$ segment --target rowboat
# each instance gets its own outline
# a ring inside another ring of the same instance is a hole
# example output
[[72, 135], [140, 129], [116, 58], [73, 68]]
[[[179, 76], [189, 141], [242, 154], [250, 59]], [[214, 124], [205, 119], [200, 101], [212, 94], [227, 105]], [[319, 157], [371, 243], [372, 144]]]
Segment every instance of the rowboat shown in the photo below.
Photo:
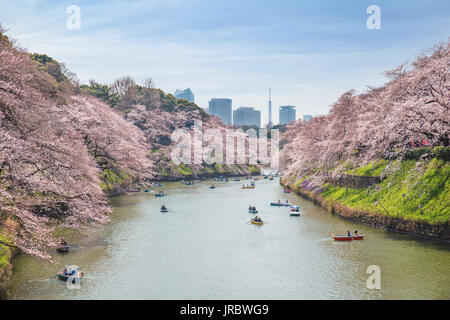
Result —
[[352, 236], [352, 237], [345, 235], [332, 235], [335, 241], [347, 241], [358, 240], [362, 240], [364, 239], [364, 235], [356, 236]]
[[151, 192], [149, 191], [151, 190], [147, 189], [143, 192], [147, 192], [145, 193]]
[[299, 211], [291, 210], [290, 211], [290, 216], [300, 216], [300, 212]]
[[83, 274], [79, 268], [80, 267], [74, 266], [69, 266], [60, 270], [57, 274], [57, 278], [60, 280], [67, 282], [70, 278], [72, 279], [72, 283], [75, 283], [81, 281]]
[[258, 213], [258, 210], [248, 210], [249, 213]]
[[252, 218], [251, 223], [253, 224], [258, 225], [262, 225], [265, 223], [262, 221], [254, 221]]
[[56, 248], [56, 250], [57, 252], [62, 253], [68, 253], [70, 248], [71, 247], [67, 245], [63, 245]]
[[215, 186], [211, 186], [208, 188], [212, 189], [215, 189]]
[[248, 186], [244, 187], [241, 187], [241, 189], [253, 189], [256, 187], [254, 186]]
[[275, 203], [271, 202], [270, 205], [273, 206], [290, 206], [290, 204], [288, 203]]
[[284, 189], [284, 193], [291, 193], [291, 190], [289, 189]]
[[163, 197], [166, 195], [163, 193], [157, 193], [156, 192], [155, 197]]
[[273, 177], [269, 177], [269, 180], [273, 180]]
[[163, 213], [167, 213], [168, 211], [168, 209], [161, 209], [160, 212]]

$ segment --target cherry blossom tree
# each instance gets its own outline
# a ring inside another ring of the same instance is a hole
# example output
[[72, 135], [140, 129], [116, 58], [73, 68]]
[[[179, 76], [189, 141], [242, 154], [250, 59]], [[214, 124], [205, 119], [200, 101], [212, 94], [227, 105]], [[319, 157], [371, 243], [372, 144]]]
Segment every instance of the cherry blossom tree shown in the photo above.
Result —
[[[84, 225], [98, 225], [109, 221], [109, 208], [105, 192], [100, 188], [102, 173], [105, 169], [123, 172], [133, 180], [150, 179], [154, 174], [152, 164], [148, 157], [149, 147], [143, 132], [123, 118], [124, 117], [96, 98], [84, 96], [70, 96], [66, 90], [61, 90], [56, 81], [52, 81], [49, 75], [41, 72], [26, 52], [14, 46], [5, 36], [1, 35], [0, 40], [0, 230], [6, 229], [14, 235], [13, 244], [25, 252], [43, 258], [50, 258], [45, 247], [57, 245], [51, 235], [55, 227], [79, 228]], [[5, 223], [6, 217], [14, 223]]]
[[346, 92], [333, 104], [328, 115], [317, 117], [307, 123], [300, 120], [289, 126], [281, 139], [283, 145], [282, 160], [286, 167], [286, 174], [301, 176], [308, 174], [314, 169], [317, 176], [325, 180], [331, 169], [345, 162], [360, 162], [382, 157], [403, 156], [409, 148], [425, 144], [433, 146], [442, 145], [449, 146], [449, 101], [450, 97], [449, 68], [450, 54], [448, 42], [436, 45], [430, 52], [419, 57], [410, 66], [404, 65], [385, 73], [389, 80], [383, 87], [372, 88], [358, 95], [353, 91]]

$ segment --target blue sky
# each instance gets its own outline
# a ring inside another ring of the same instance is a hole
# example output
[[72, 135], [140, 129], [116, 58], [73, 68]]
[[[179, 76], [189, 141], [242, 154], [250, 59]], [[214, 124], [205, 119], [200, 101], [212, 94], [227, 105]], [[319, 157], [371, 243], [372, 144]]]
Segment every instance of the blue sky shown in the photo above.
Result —
[[[288, 104], [297, 106], [297, 118], [303, 114], [324, 114], [341, 93], [349, 89], [364, 90], [367, 85], [381, 85], [385, 80], [382, 73], [412, 59], [437, 42], [447, 40], [450, 35], [450, 0], [419, 1], [337, 0], [321, 1], [280, 0], [276, 1], [256, 0], [133, 0], [124, 1], [102, 0], [98, 1], [0, 0], [0, 23], [9, 30], [8, 35], [18, 40], [28, 51], [45, 53], [66, 64], [84, 83], [90, 79], [109, 83], [122, 75], [131, 75], [140, 83], [149, 75], [162, 90], [172, 93], [177, 89], [192, 88], [199, 106], [206, 107], [210, 98], [233, 98], [233, 107], [252, 106], [262, 111], [263, 122], [267, 121], [268, 89], [271, 85], [275, 122], [278, 118], [278, 106]], [[381, 30], [370, 30], [366, 27], [367, 7], [374, 4], [381, 8]], [[78, 5], [81, 10], [81, 30], [70, 30], [65, 26], [69, 16], [66, 12], [68, 5]]]

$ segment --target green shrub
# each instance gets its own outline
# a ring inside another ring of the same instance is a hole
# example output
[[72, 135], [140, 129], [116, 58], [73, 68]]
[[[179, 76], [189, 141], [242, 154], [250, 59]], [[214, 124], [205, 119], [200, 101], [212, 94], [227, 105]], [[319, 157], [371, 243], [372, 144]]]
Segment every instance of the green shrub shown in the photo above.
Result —
[[431, 154], [432, 148], [430, 147], [419, 147], [415, 148], [409, 149], [405, 152], [404, 157], [407, 160], [419, 160], [419, 158], [423, 155], [427, 154]]
[[441, 159], [446, 161], [450, 161], [450, 147], [442, 146], [437, 146], [433, 148], [433, 154], [434, 154], [436, 158]]

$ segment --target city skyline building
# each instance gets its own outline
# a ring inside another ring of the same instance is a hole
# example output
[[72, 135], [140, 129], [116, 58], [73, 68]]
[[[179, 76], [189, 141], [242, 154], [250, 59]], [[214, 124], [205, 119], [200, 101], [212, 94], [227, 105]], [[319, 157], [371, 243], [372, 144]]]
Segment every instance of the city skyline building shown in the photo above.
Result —
[[239, 107], [239, 108], [233, 111], [233, 124], [235, 127], [246, 126], [255, 126], [259, 128], [261, 127], [261, 111], [257, 110], [256, 110], [252, 107]]
[[281, 125], [289, 123], [296, 120], [296, 107], [291, 105], [288, 105], [284, 106], [280, 106], [279, 111], [279, 124], [281, 124]]
[[232, 123], [232, 99], [224, 98], [212, 98], [209, 102], [208, 113], [212, 115], [218, 116], [226, 125], [231, 125]]
[[193, 103], [195, 102], [195, 98], [193, 93], [190, 88], [186, 88], [188, 89], [182, 90], [176, 89], [175, 94], [174, 92], [173, 96], [178, 99], [183, 99]]
[[303, 115], [303, 121], [308, 121], [312, 119], [314, 117], [311, 115]]
[[268, 122], [267, 127], [269, 130], [272, 126], [272, 108], [271, 93], [271, 89], [269, 86], [269, 94], [268, 111]]

